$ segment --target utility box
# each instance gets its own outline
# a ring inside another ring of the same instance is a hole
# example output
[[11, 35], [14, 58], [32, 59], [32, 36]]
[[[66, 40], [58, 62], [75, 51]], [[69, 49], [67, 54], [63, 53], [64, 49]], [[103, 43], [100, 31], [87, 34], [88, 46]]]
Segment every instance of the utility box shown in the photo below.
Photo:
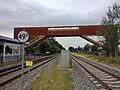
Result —
[[61, 50], [61, 59], [60, 63], [61, 65], [60, 66], [64, 68], [70, 67], [69, 56], [69, 51], [63, 50]]

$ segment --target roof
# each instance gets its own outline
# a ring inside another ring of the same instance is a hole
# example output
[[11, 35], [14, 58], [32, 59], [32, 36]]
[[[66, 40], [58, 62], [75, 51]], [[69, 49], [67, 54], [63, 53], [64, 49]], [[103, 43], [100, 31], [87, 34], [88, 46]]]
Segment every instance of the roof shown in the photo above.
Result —
[[0, 35], [0, 40], [1, 42], [5, 42], [17, 44], [21, 44], [20, 43], [17, 39], [15, 39], [3, 36]]

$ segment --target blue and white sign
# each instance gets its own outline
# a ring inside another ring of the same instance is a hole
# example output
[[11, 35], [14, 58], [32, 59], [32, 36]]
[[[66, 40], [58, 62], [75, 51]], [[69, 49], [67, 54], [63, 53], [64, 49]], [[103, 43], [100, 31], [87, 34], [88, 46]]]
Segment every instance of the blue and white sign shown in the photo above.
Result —
[[18, 34], [18, 40], [23, 43], [27, 42], [29, 38], [29, 35], [27, 31], [20, 31]]

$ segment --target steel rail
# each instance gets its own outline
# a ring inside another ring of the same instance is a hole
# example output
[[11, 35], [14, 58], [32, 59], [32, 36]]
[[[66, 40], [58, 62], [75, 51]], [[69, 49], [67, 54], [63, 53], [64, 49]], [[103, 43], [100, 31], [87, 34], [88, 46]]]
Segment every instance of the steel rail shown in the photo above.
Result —
[[[19, 74], [14, 77], [10, 78], [10, 79], [5, 81], [1, 83], [0, 82], [0, 87], [7, 85], [7, 84], [16, 79], [20, 77], [21, 77], [21, 73]], [[49, 62], [57, 57], [56, 55], [55, 57], [51, 57], [50, 59], [45, 60], [41, 62], [40, 63], [40, 64], [30, 69], [32, 71], [37, 68]], [[28, 70], [23, 73], [25, 74], [29, 73], [28, 72]]]
[[72, 55], [75, 57], [79, 59], [82, 59], [82, 61], [98, 69], [102, 71], [107, 73], [115, 78], [117, 78], [117, 80], [120, 80], [120, 77], [114, 74], [103, 69], [90, 63], [84, 60], [86, 59], [81, 57], [76, 56]]
[[104, 88], [108, 90], [112, 90], [112, 88], [111, 88], [105, 83], [97, 77], [87, 69], [81, 64], [76, 60], [74, 59], [76, 58], [71, 57], [72, 61], [76, 62], [78, 65], [79, 65], [87, 72], [100, 83]]
[[[6, 68], [0, 71], [0, 77], [4, 76], [5, 75], [16, 71], [21, 69], [21, 66], [22, 64], [18, 65], [12, 67]], [[33, 64], [35, 64], [42, 61], [44, 59], [48, 59], [52, 56], [47, 56], [49, 57], [38, 58], [40, 59], [35, 59], [33, 62]], [[25, 63], [24, 64], [24, 68], [26, 68]]]

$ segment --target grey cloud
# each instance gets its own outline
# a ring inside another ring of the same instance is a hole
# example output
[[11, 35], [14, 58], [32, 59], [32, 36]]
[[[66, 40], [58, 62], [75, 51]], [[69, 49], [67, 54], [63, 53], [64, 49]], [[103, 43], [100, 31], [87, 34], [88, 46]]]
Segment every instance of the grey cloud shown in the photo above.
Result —
[[[99, 8], [101, 4], [99, 2], [101, 2], [101, 0], [99, 0], [96, 2], [95, 0], [90, 1], [92, 2], [87, 3], [85, 3], [89, 1], [87, 0], [83, 1], [77, 0], [73, 1], [71, 0], [65, 1], [63, 0], [59, 1], [61, 3], [58, 3], [58, 1], [54, 2], [50, 0], [50, 1], [37, 0], [33, 1], [25, 0], [27, 1], [21, 0], [11, 0], [9, 1], [5, 0], [1, 0], [0, 3], [1, 6], [0, 11], [1, 15], [0, 13], [1, 23], [11, 26], [10, 25], [14, 27], [14, 25], [17, 26], [26, 26], [31, 26], [36, 25], [34, 26], [43, 25], [72, 25], [76, 24], [80, 25], [85, 24], [98, 24], [100, 20], [99, 20], [103, 13], [102, 11], [98, 16], [97, 12], [99, 13], [101, 9], [103, 12], [103, 8], [97, 10], [97, 5], [98, 5]], [[100, 4], [100, 5], [96, 4], [97, 2]], [[95, 9], [93, 12], [92, 10], [95, 8]], [[39, 3], [36, 3], [37, 2]], [[61, 7], [62, 6], [64, 7]], [[89, 7], [91, 8], [88, 8]]]
[[[21, 26], [43, 26], [68, 25], [82, 25], [95, 24], [99, 24], [101, 20], [101, 17], [105, 15], [106, 14], [104, 14], [107, 9], [108, 6], [111, 5], [116, 2], [120, 2], [120, 0], [81, 0], [0, 0], [0, 33], [1, 35], [5, 35], [11, 37], [11, 34], [13, 38], [13, 31], [14, 27]], [[9, 30], [9, 34], [8, 32]]]

